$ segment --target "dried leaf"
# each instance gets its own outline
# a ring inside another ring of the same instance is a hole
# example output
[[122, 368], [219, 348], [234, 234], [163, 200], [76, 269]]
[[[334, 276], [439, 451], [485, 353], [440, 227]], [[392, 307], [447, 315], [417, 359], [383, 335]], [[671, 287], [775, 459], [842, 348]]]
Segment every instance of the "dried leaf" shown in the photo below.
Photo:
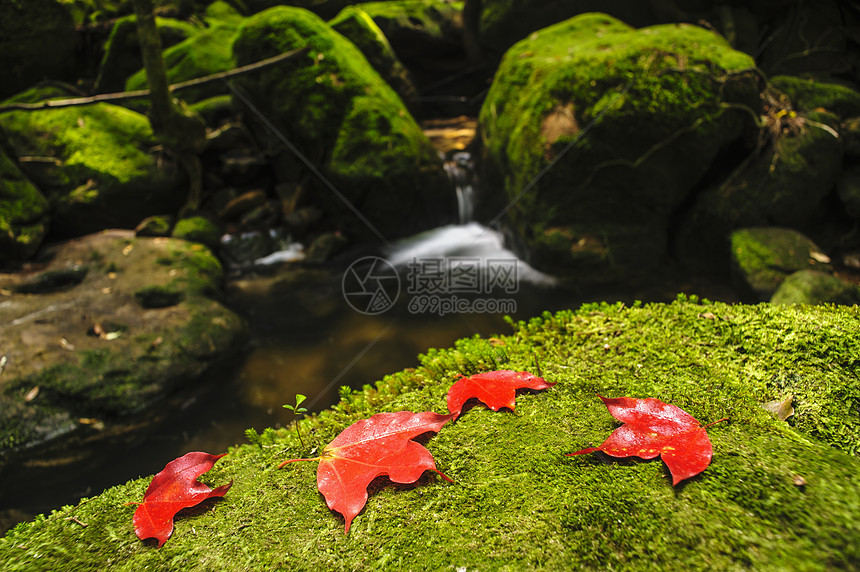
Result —
[[790, 395], [782, 400], [773, 400], [762, 405], [762, 407], [772, 413], [781, 421], [785, 421], [794, 414], [793, 402], [794, 396]]

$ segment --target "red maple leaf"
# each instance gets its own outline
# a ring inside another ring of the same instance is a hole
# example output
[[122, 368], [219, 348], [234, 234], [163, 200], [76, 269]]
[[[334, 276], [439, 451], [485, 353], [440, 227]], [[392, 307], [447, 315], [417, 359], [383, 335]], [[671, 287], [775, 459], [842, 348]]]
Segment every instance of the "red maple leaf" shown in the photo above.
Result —
[[463, 405], [471, 398], [476, 398], [496, 412], [504, 407], [514, 410], [515, 406], [516, 390], [524, 388], [539, 390], [550, 388], [555, 385], [527, 372], [517, 372], [509, 370], [499, 370], [474, 375], [469, 377], [463, 376], [451, 386], [447, 394], [447, 404], [449, 412], [453, 414], [455, 419], [461, 414]]
[[319, 461], [317, 476], [318, 489], [324, 496], [329, 508], [342, 514], [345, 520], [345, 533], [349, 531], [352, 520], [363, 508], [368, 498], [367, 487], [374, 478], [385, 474], [394, 482], [405, 484], [414, 482], [427, 470], [434, 471], [450, 482], [448, 477], [436, 469], [435, 462], [429, 451], [420, 444], [410, 440], [427, 432], [437, 432], [453, 417], [432, 412], [413, 413], [406, 411], [391, 413], [380, 413], [355, 423], [347, 428], [325, 447], [320, 457], [309, 459], [291, 459], [279, 464], [280, 468], [291, 462], [315, 460]]
[[712, 446], [704, 427], [693, 417], [675, 405], [667, 404], [655, 398], [638, 399], [625, 397], [609, 398], [598, 396], [602, 399], [612, 416], [623, 422], [600, 446], [587, 448], [567, 455], [571, 456], [601, 451], [613, 457], [637, 456], [644, 459], [652, 459], [660, 455], [673, 477], [673, 485], [702, 472], [709, 464], [712, 458]]
[[198, 481], [198, 477], [212, 468], [215, 462], [227, 454], [213, 455], [203, 452], [190, 452], [166, 464], [163, 470], [154, 476], [144, 495], [144, 502], [139, 504], [133, 516], [134, 531], [140, 539], [157, 538], [159, 549], [172, 534], [174, 516], [182, 509], [194, 506], [208, 498], [222, 496], [232, 487], [232, 482], [213, 489]]

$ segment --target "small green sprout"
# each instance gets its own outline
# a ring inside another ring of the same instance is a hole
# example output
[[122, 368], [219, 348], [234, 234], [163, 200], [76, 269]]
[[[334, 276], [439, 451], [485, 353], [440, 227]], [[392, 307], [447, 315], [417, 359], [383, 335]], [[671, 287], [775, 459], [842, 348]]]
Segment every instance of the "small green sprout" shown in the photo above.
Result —
[[306, 401], [306, 396], [301, 394], [296, 394], [295, 399], [295, 405], [284, 404], [283, 407], [292, 411], [295, 417], [294, 421], [295, 425], [295, 429], [303, 449], [305, 448], [304, 444], [299, 431], [298, 421], [300, 416], [308, 412], [308, 411], [305, 407], [301, 407], [302, 402]]

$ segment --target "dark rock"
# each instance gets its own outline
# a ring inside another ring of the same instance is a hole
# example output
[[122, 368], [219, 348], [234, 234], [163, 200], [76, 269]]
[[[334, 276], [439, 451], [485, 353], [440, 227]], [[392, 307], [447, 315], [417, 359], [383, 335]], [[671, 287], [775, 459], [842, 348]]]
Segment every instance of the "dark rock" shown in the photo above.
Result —
[[296, 210], [285, 217], [285, 222], [289, 228], [293, 237], [298, 238], [302, 238], [308, 231], [308, 229], [321, 220], [323, 216], [322, 212], [319, 208], [312, 206], [308, 206]]
[[248, 191], [237, 197], [231, 200], [222, 208], [218, 214], [219, 218], [227, 221], [236, 219], [257, 207], [265, 203], [267, 199], [266, 193], [260, 189]]
[[838, 180], [836, 188], [839, 199], [844, 208], [846, 214], [856, 220], [860, 220], [860, 166], [853, 166], [845, 169]]
[[331, 259], [335, 255], [343, 250], [349, 243], [348, 239], [339, 232], [322, 234], [315, 239], [307, 250], [304, 260], [304, 264], [314, 266], [323, 264]]
[[73, 69], [76, 38], [74, 24], [67, 3], [57, 0], [29, 0], [25, 2], [5, 1], [0, 3], [0, 68], [2, 75], [0, 82], [0, 98], [4, 98], [23, 90], [46, 78], [64, 80], [69, 78]]

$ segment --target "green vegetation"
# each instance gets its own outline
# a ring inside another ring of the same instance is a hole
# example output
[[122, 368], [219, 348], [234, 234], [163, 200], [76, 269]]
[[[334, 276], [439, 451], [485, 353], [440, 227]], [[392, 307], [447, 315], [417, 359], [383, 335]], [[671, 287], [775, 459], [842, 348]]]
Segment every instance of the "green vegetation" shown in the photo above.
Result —
[[[329, 511], [315, 487], [315, 465], [299, 463], [276, 469], [281, 461], [302, 455], [298, 437], [287, 428], [254, 434], [255, 444], [236, 447], [202, 478], [208, 483], [235, 481], [228, 495], [179, 519], [173, 536], [161, 550], [139, 541], [132, 532], [130, 503], [141, 500], [149, 478], [136, 480], [18, 527], [0, 541], [0, 567], [6, 570], [36, 570], [58, 560], [78, 569], [305, 569], [309, 570], [402, 569], [416, 570], [475, 569], [702, 569], [821, 570], [850, 568], [860, 562], [860, 484], [855, 476], [860, 469], [860, 392], [856, 375], [860, 353], [858, 308], [714, 304], [682, 299], [670, 305], [595, 304], [514, 324], [513, 334], [495, 339], [465, 338], [450, 349], [427, 351], [418, 368], [402, 371], [349, 395], [328, 411], [301, 420], [302, 430], [326, 444], [351, 423], [380, 411], [445, 411], [445, 393], [456, 377], [493, 369], [533, 369], [537, 358], [547, 381], [559, 382], [553, 389], [518, 396], [516, 413], [475, 407], [426, 442], [440, 470], [453, 479], [451, 484], [428, 474], [415, 486], [372, 485], [369, 502], [345, 536], [341, 517]], [[619, 424], [608, 415], [596, 394], [610, 396], [655, 397], [683, 408], [705, 424], [727, 416], [730, 420], [707, 429], [714, 446], [714, 461], [701, 475], [673, 488], [661, 463], [563, 455], [600, 442]], [[795, 415], [783, 423], [761, 407], [764, 402], [793, 396]]]

